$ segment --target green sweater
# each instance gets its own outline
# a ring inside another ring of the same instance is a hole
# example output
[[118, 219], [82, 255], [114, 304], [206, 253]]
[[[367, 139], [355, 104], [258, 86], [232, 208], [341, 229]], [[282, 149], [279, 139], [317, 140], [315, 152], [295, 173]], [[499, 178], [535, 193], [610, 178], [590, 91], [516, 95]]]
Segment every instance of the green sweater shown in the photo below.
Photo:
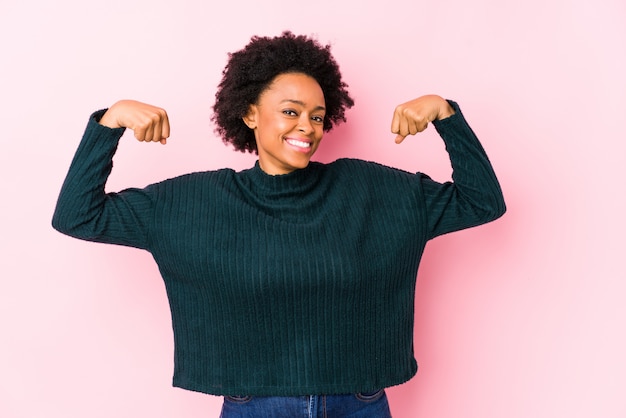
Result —
[[439, 184], [423, 174], [415, 174], [356, 159], [341, 159], [329, 164], [311, 162], [307, 168], [279, 176], [267, 176], [258, 166], [239, 172], [228, 169], [188, 174], [142, 188], [105, 194], [105, 185], [123, 129], [110, 129], [96, 123], [103, 111], [93, 114], [61, 190], [53, 220], [54, 229], [84, 240], [125, 245], [148, 250], [153, 255], [165, 283], [170, 305], [175, 343], [174, 386], [216, 395], [269, 395], [282, 396], [353, 393], [397, 385], [410, 379], [418, 369], [413, 353], [414, 292], [418, 267], [426, 242], [435, 236], [492, 221], [506, 211], [500, 187], [486, 154], [454, 102], [456, 114], [433, 124], [445, 142], [453, 167], [453, 182]]

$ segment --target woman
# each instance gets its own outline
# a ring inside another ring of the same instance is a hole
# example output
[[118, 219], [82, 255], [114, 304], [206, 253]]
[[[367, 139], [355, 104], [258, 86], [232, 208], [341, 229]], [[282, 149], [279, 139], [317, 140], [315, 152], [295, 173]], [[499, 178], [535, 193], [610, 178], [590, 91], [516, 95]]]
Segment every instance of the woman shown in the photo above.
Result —
[[343, 112], [354, 104], [328, 47], [306, 37], [286, 32], [276, 38], [254, 37], [243, 50], [231, 54], [216, 95], [213, 118], [219, 135], [237, 150], [258, 153], [256, 166], [239, 172], [228, 169], [184, 175], [142, 188], [106, 194], [104, 188], [118, 141], [128, 127], [139, 141], [166, 143], [170, 127], [166, 112], [148, 104], [125, 100], [92, 115], [61, 191], [52, 224], [57, 230], [80, 239], [131, 246], [151, 251], [166, 284], [172, 315], [175, 343], [174, 386], [225, 397], [222, 417], [272, 416], [390, 417], [385, 388], [408, 381], [418, 370], [413, 354], [413, 303], [417, 269], [426, 242], [435, 236], [492, 221], [505, 212], [501, 190], [486, 154], [455, 103], [431, 94], [397, 106], [391, 123], [397, 142], [426, 128], [431, 121], [443, 139], [453, 167], [453, 181], [441, 184], [420, 173], [414, 174], [372, 163], [348, 158], [325, 164], [310, 161], [326, 132], [345, 120]]

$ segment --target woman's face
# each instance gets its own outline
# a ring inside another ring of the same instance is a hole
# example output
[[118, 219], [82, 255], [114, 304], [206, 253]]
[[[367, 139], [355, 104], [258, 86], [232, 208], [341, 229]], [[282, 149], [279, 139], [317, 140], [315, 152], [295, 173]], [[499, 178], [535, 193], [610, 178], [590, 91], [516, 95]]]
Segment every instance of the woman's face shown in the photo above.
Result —
[[298, 169], [306, 167], [319, 145], [323, 136], [323, 128], [325, 112], [325, 99], [321, 88], [314, 78], [301, 73], [285, 73], [277, 76], [272, 82], [261, 94], [256, 104], [251, 105], [248, 113], [244, 118], [244, 122], [254, 131], [258, 152], [260, 168], [266, 173], [273, 175], [286, 174]]

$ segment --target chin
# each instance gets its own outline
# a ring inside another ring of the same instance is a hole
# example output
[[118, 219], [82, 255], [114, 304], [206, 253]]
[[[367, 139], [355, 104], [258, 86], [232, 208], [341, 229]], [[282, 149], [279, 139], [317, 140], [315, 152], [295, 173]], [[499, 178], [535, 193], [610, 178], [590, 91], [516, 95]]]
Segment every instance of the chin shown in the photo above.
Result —
[[310, 157], [306, 159], [300, 159], [289, 161], [288, 160], [287, 165], [295, 169], [301, 169], [305, 168], [309, 165], [310, 161]]
[[295, 167], [298, 169], [302, 169], [307, 167], [309, 165], [310, 161], [310, 158], [309, 160], [303, 161], [293, 165]]

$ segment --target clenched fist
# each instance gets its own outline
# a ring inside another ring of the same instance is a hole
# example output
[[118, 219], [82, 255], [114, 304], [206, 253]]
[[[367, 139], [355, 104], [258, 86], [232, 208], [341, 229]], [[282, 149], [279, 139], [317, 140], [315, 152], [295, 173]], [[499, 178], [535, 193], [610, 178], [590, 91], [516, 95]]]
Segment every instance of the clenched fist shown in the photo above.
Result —
[[166, 143], [166, 139], [170, 136], [170, 129], [168, 117], [166, 111], [160, 108], [147, 104], [131, 100], [121, 100], [110, 107], [102, 117], [99, 123], [110, 128], [117, 128], [124, 127], [132, 130], [136, 139], [140, 141]]
[[397, 106], [394, 112], [391, 127], [391, 132], [397, 134], [395, 141], [397, 143], [401, 143], [407, 135], [413, 135], [426, 129], [429, 123], [435, 120], [440, 120], [448, 117], [455, 113], [453, 109], [447, 101], [440, 96], [432, 95], [426, 95]]

